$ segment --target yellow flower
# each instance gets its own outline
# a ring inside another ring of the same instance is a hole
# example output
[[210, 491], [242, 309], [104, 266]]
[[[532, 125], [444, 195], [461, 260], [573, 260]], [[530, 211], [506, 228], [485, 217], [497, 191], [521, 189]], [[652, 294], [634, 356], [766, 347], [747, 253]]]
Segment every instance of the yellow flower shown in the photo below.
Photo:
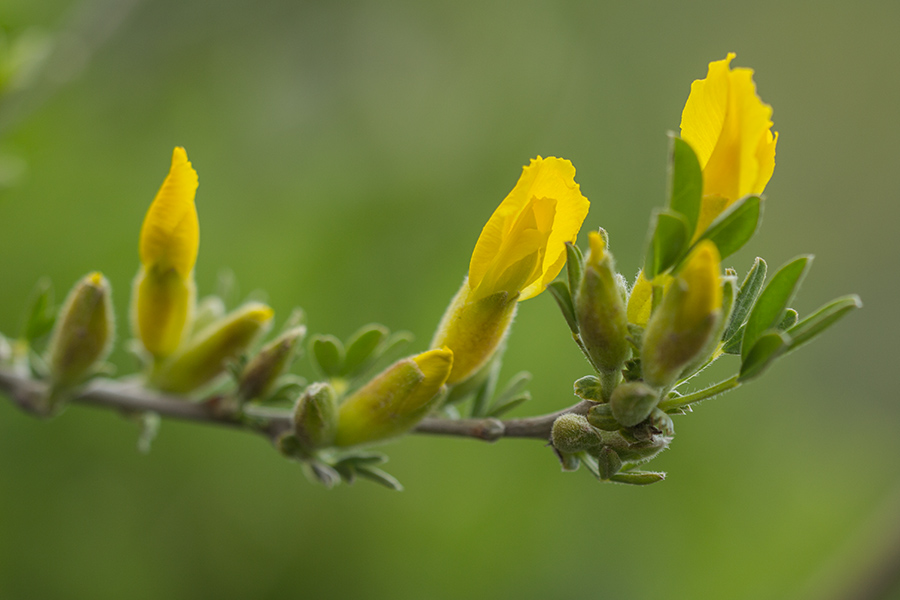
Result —
[[517, 184], [495, 211], [483, 229], [472, 254], [467, 278], [445, 313], [431, 344], [432, 348], [450, 347], [454, 354], [454, 367], [447, 383], [455, 384], [468, 379], [489, 361], [501, 344], [513, 319], [517, 302], [537, 296], [558, 275], [566, 260], [565, 242], [574, 242], [589, 207], [589, 201], [581, 194], [579, 185], [574, 181], [575, 169], [569, 161], [553, 157], [545, 159], [538, 157], [525, 167]]
[[335, 443], [339, 446], [348, 446], [371, 442], [401, 434], [410, 429], [431, 410], [451, 371], [454, 355], [448, 348], [427, 351], [416, 356], [405, 358], [395, 363], [353, 394], [340, 406]]
[[724, 60], [710, 62], [706, 79], [694, 81], [682, 115], [681, 136], [697, 154], [703, 173], [703, 199], [696, 237], [700, 235], [719, 214], [743, 196], [762, 193], [773, 173], [775, 164], [774, 158], [778, 134], [772, 132], [772, 108], [760, 100], [752, 77], [753, 70], [745, 68], [731, 69], [729, 65], [735, 54], [730, 52]]
[[589, 207], [589, 201], [581, 194], [579, 185], [574, 181], [575, 170], [570, 161], [553, 157], [543, 159], [539, 156], [526, 167], [515, 187], [495, 211], [483, 229], [471, 257], [468, 280], [471, 291], [470, 299], [475, 300], [500, 292], [507, 292], [521, 301], [537, 296], [558, 274], [566, 261], [565, 242], [574, 242]]
[[193, 275], [199, 244], [199, 226], [194, 200], [198, 182], [197, 173], [192, 167], [183, 148], [175, 147], [170, 170], [147, 213], [140, 234], [139, 252], [142, 265], [134, 284], [132, 299], [132, 319], [135, 332], [148, 352], [158, 359], [173, 353], [181, 344], [189, 324], [193, 309], [195, 290]]

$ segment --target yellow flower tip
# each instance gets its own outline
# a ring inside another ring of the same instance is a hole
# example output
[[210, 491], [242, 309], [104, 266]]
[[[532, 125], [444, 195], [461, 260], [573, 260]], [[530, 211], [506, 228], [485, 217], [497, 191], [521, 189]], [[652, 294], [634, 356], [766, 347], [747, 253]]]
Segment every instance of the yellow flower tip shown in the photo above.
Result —
[[470, 299], [474, 301], [503, 291], [518, 297], [519, 301], [535, 297], [557, 276], [565, 262], [565, 242], [574, 242], [589, 207], [589, 201], [580, 193], [580, 187], [574, 180], [575, 170], [570, 161], [554, 157], [543, 158], [539, 156], [525, 167], [519, 180], [511, 192], [501, 203], [485, 225], [473, 251], [469, 268]]
[[772, 108], [759, 98], [753, 78], [753, 70], [745, 68], [731, 69], [730, 63], [736, 56], [730, 52], [725, 59], [710, 62], [706, 79], [694, 81], [682, 114], [681, 136], [696, 152], [703, 172], [704, 186], [703, 197], [720, 197], [716, 214], [743, 196], [762, 193], [773, 173], [777, 133], [772, 132]]
[[252, 322], [254, 321], [260, 324], [265, 324], [273, 318], [274, 314], [274, 310], [269, 306], [259, 303], [252, 302], [246, 305], [243, 310], [242, 318]]
[[93, 272], [88, 275], [86, 279], [89, 283], [95, 287], [102, 287], [104, 284], [104, 279], [103, 275], [99, 272]]
[[699, 315], [706, 315], [722, 309], [723, 297], [721, 279], [721, 263], [720, 254], [715, 244], [709, 240], [702, 240], [688, 258], [682, 271], [680, 277], [688, 286], [689, 301], [685, 303], [685, 308]]
[[602, 235], [597, 231], [591, 231], [588, 235], [588, 239], [590, 251], [589, 260], [593, 263], [599, 263], [605, 257], [606, 244]]
[[148, 211], [141, 230], [139, 249], [141, 262], [148, 270], [154, 268], [161, 271], [175, 270], [181, 278], [189, 277], [196, 261], [199, 244], [199, 225], [194, 201], [198, 183], [197, 174], [188, 159], [184, 148], [176, 147], [173, 153], [170, 170]]
[[433, 382], [438, 388], [445, 383], [452, 369], [453, 361], [453, 353], [447, 346], [441, 348], [427, 351], [416, 356], [412, 359], [416, 364], [425, 377], [425, 380]]

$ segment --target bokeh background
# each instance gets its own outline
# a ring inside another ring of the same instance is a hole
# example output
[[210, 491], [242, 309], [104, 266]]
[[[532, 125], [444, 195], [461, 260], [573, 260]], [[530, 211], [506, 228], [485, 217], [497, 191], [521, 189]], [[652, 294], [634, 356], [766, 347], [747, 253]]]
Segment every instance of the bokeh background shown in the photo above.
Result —
[[[606, 227], [622, 271], [638, 270], [650, 209], [663, 203], [667, 131], [677, 129], [691, 80], [705, 76], [707, 63], [737, 51], [735, 66], [751, 66], [781, 136], [762, 230], [750, 245], [727, 261], [743, 275], [757, 254], [774, 267], [803, 252], [818, 257], [795, 305], [804, 314], [839, 294], [858, 292], [866, 305], [812, 345], [778, 363], [766, 377], [676, 420], [677, 440], [653, 465], [669, 472], [668, 481], [644, 489], [599, 484], [585, 472], [562, 475], [550, 451], [534, 441], [504, 440], [496, 444], [413, 436], [384, 447], [406, 492], [394, 493], [364, 482], [328, 491], [307, 482], [296, 464], [283, 460], [259, 438], [215, 428], [166, 421], [149, 456], [136, 452], [137, 425], [107, 412], [76, 406], [51, 422], [39, 422], [0, 400], [0, 598], [390, 598], [394, 599], [509, 598], [723, 599], [858, 598], [887, 572], [900, 535], [900, 404], [897, 397], [897, 241], [900, 218], [900, 4], [892, 0], [849, 2], [501, 2], [181, 0], [3, 0], [0, 25], [12, 37], [28, 30], [56, 35], [61, 47], [31, 88], [5, 109], [0, 149], [6, 157], [6, 180], [0, 194], [0, 332], [17, 334], [28, 295], [40, 275], [52, 278], [61, 293], [87, 271], [101, 269], [112, 282], [121, 338], [127, 338], [128, 287], [137, 268], [137, 237], [143, 214], [167, 171], [173, 145], [185, 145], [201, 180], [197, 199], [203, 240], [196, 272], [201, 293], [214, 292], [219, 269], [231, 267], [244, 294], [263, 289], [281, 319], [297, 304], [306, 310], [311, 331], [345, 337], [372, 320], [416, 334], [415, 350], [425, 348], [438, 318], [462, 279], [481, 226], [535, 154], [568, 157], [592, 206], [585, 228]], [[522, 305], [504, 365], [504, 376], [530, 369], [534, 399], [515, 415], [546, 413], [573, 403], [571, 381], [588, 373], [550, 296], [543, 295]], [[124, 372], [134, 365], [120, 349], [112, 358]]]

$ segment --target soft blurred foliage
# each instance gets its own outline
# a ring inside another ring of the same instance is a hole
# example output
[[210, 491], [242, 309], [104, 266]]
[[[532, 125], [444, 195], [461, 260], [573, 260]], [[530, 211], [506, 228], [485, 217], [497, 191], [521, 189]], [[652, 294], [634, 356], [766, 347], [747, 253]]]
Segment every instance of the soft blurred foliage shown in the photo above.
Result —
[[[751, 66], [781, 136], [761, 234], [728, 262], [743, 275], [758, 253], [774, 268], [804, 251], [818, 256], [796, 305], [803, 315], [835, 296], [858, 291], [866, 306], [758, 381], [677, 419], [674, 446], [655, 463], [670, 479], [649, 489], [600, 484], [586, 473], [561, 474], [551, 451], [532, 441], [503, 440], [492, 446], [470, 440], [413, 436], [385, 447], [392, 459], [387, 468], [408, 487], [399, 495], [365, 482], [328, 491], [305, 481], [297, 464], [280, 459], [261, 439], [221, 429], [166, 421], [149, 456], [136, 452], [137, 425], [110, 413], [77, 406], [51, 422], [40, 422], [0, 401], [0, 597], [11, 598], [169, 599], [310, 597], [420, 599], [566, 597], [736, 599], [818, 597], [857, 578], [895, 524], [872, 523], [900, 482], [896, 370], [897, 302], [900, 136], [900, 5], [893, 0], [846, 2], [474, 2], [103, 0], [3, 0], [0, 21], [7, 36], [34, 29], [56, 35], [70, 23], [95, 22], [44, 75], [44, 89], [0, 141], [0, 151], [28, 165], [14, 185], [0, 191], [0, 332], [17, 333], [28, 293], [41, 275], [51, 276], [59, 295], [88, 271], [101, 270], [111, 281], [120, 332], [128, 334], [127, 309], [141, 220], [165, 174], [173, 146], [184, 145], [200, 176], [201, 247], [197, 270], [200, 294], [214, 291], [220, 267], [233, 268], [244, 295], [264, 289], [280, 323], [296, 304], [307, 310], [310, 331], [345, 337], [370, 320], [416, 333], [415, 351], [424, 349], [443, 310], [462, 279], [478, 231], [532, 156], [555, 155], [572, 159], [592, 208], [584, 227], [606, 227], [620, 268], [637, 272], [651, 208], [663, 204], [667, 130], [676, 130], [691, 81], [705, 75], [707, 62], [737, 51], [735, 66]], [[553, 411], [573, 403], [571, 383], [589, 372], [551, 298], [546, 294], [522, 304], [503, 371], [531, 370], [533, 398], [516, 415]], [[134, 368], [121, 343], [113, 358], [124, 373]]]

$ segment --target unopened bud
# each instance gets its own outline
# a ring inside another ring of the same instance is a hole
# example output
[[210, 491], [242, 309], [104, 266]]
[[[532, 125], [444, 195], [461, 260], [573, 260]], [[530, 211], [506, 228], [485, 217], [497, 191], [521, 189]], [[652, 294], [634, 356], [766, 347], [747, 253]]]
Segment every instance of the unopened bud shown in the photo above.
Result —
[[551, 434], [551, 440], [554, 446], [559, 452], [571, 454], [587, 450], [598, 448], [601, 443], [600, 433], [593, 427], [583, 415], [568, 413], [560, 416], [554, 421]]
[[352, 446], [395, 436], [407, 431], [432, 410], [440, 397], [440, 393], [451, 372], [454, 360], [454, 353], [446, 347], [403, 359], [395, 363], [349, 397], [340, 407], [338, 426], [335, 443], [339, 446]]
[[48, 346], [47, 362], [55, 388], [65, 388], [76, 384], [89, 375], [93, 367], [107, 356], [111, 348], [114, 335], [113, 313], [110, 300], [110, 285], [100, 273], [95, 272], [83, 278], [71, 290], [59, 314]]
[[254, 358], [250, 360], [241, 373], [239, 381], [238, 394], [242, 400], [260, 399], [265, 397], [278, 377], [285, 372], [293, 360], [300, 342], [305, 334], [306, 330], [305, 326], [297, 326], [285, 332], [268, 344], [264, 346]]
[[620, 424], [627, 427], [634, 426], [646, 419], [659, 401], [659, 394], [657, 390], [641, 382], [627, 382], [618, 386], [613, 393], [610, 402], [611, 413]]
[[604, 431], [616, 431], [622, 427], [612, 414], [611, 406], [607, 403], [596, 405], [590, 408], [587, 417], [589, 423], [595, 427]]
[[641, 358], [644, 381], [653, 387], [662, 388], [672, 385], [687, 366], [694, 362], [703, 352], [722, 320], [722, 294], [719, 252], [713, 242], [705, 240], [700, 242], [686, 260], [685, 265], [666, 292], [661, 304], [651, 317], [644, 332]]
[[601, 479], [608, 480], [621, 470], [622, 466], [622, 461], [617, 452], [608, 446], [603, 446], [597, 454], [598, 471]]
[[198, 333], [183, 350], [164, 363], [152, 376], [151, 383], [160, 390], [173, 393], [188, 393], [208, 383], [224, 372], [229, 362], [235, 360], [270, 325], [273, 314], [272, 308], [259, 303], [248, 303]]
[[338, 418], [337, 413], [337, 401], [334, 389], [328, 383], [314, 383], [308, 387], [298, 400], [293, 411], [294, 434], [302, 447], [307, 451], [332, 445], [336, 436]]
[[598, 232], [590, 232], [589, 237], [590, 253], [585, 263], [584, 274], [575, 298], [575, 308], [581, 339], [595, 366], [603, 373], [619, 373], [630, 356], [631, 350], [626, 338], [628, 334], [628, 325], [625, 304], [623, 300], [612, 257], [606, 249], [603, 237]]
[[628, 439], [618, 432], [606, 432], [602, 434], [603, 444], [614, 450], [624, 463], [641, 463], [649, 461], [667, 448], [672, 438], [664, 435], [652, 435], [643, 440]]

